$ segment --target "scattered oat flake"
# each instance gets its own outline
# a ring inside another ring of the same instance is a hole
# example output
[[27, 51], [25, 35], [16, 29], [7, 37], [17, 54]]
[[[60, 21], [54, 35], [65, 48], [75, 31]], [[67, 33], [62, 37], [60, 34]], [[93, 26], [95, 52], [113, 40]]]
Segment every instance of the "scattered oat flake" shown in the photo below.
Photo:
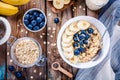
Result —
[[53, 14], [49, 13], [48, 16], [51, 16]]
[[81, 4], [79, 7], [80, 8], [82, 8]]
[[13, 61], [11, 58], [10, 60], [11, 64]]
[[42, 72], [40, 72], [39, 75], [40, 77], [42, 74]]
[[20, 23], [21, 26], [24, 24]]
[[33, 76], [30, 76], [31, 79], [33, 79]]
[[74, 9], [77, 9], [75, 6]]
[[34, 2], [33, 4], [35, 5], [37, 3]]
[[50, 44], [50, 42], [47, 42], [47, 44]]
[[28, 34], [28, 31], [26, 31], [26, 34]]
[[22, 30], [21, 28], [21, 32], [24, 32], [23, 28]]
[[74, 11], [74, 9], [71, 10]]
[[56, 31], [52, 31], [53, 35], [55, 32]]
[[56, 30], [55, 26], [53, 29], [54, 30]]
[[9, 52], [7, 52], [8, 57], [9, 56]]
[[43, 38], [42, 34], [41, 36], [40, 34], [40, 38]]
[[45, 35], [45, 33], [42, 33], [42, 35]]
[[21, 25], [17, 24], [17, 28], [18, 27]]
[[32, 72], [36, 73], [38, 71], [36, 69]]
[[53, 35], [50, 35], [51, 38], [53, 38]]
[[43, 43], [45, 46], [46, 42], [46, 41], [44, 41]]
[[47, 36], [51, 35], [49, 34], [48, 32]]
[[48, 51], [48, 55], [49, 54], [52, 52]]
[[48, 30], [51, 30], [51, 27], [48, 27]]
[[82, 9], [85, 11], [85, 8]]

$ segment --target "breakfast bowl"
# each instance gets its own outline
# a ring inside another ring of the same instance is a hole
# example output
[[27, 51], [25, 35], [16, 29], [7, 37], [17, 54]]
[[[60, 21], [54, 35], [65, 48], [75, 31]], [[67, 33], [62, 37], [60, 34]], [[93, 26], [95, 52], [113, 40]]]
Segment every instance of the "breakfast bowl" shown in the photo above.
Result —
[[38, 32], [45, 28], [47, 20], [45, 13], [41, 10], [37, 8], [31, 8], [33, 9], [28, 9], [30, 10], [26, 11], [23, 17], [23, 23], [26, 29], [32, 32]]
[[73, 67], [78, 68], [88, 68], [93, 67], [97, 65], [103, 61], [107, 55], [110, 47], [110, 39], [109, 34], [105, 26], [98, 20], [92, 17], [88, 16], [79, 16], [71, 19], [64, 23], [60, 30], [58, 34], [57, 43], [58, 50], [60, 55], [64, 61]]
[[22, 67], [26, 68], [31, 67], [35, 65], [41, 65], [39, 63], [42, 55], [42, 51], [41, 46], [38, 41], [30, 37], [24, 37], [17, 39], [13, 44], [11, 48], [11, 57], [14, 63], [19, 66]]

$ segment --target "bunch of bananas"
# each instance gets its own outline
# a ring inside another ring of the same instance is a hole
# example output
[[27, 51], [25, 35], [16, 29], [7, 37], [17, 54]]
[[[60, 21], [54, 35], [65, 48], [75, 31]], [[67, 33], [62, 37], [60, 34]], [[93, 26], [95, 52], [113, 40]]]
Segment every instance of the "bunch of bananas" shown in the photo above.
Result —
[[[17, 6], [27, 4], [30, 0], [1, 0], [0, 3], [0, 15], [10, 16], [15, 14], [19, 11], [18, 8], [19, 7], [14, 7]], [[14, 6], [12, 5], [16, 5]]]
[[57, 9], [61, 9], [65, 6], [63, 5], [69, 4], [71, 0], [53, 0], [53, 6]]

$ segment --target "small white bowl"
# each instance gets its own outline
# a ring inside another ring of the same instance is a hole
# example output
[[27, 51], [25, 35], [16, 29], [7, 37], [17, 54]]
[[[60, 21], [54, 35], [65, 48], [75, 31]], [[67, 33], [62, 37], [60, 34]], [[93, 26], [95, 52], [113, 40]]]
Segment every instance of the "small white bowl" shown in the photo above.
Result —
[[81, 20], [85, 20], [89, 22], [95, 26], [97, 28], [101, 35], [103, 35], [106, 29], [106, 28], [100, 21], [95, 18], [88, 16], [79, 16], [74, 18], [73, 18], [64, 23], [64, 24], [60, 30], [58, 36], [57, 41], [57, 45], [59, 53], [63, 60], [67, 63], [73, 67], [78, 68], [88, 68], [93, 67], [97, 65], [103, 61], [107, 55], [108, 53], [108, 51], [110, 47], [110, 39], [108, 31], [106, 32], [103, 38], [103, 42], [102, 53], [99, 54], [99, 58], [98, 56], [97, 59], [89, 61], [90, 62], [80, 63], [75, 64], [71, 63], [64, 55], [63, 52], [61, 45], [61, 39], [62, 35], [66, 28], [67, 27], [69, 27], [67, 26], [74, 22]]
[[[32, 8], [27, 11], [25, 13], [23, 17], [23, 24], [27, 30], [31, 31], [32, 32], [38, 32], [44, 29], [46, 25], [47, 21], [47, 20], [46, 16], [44, 12], [38, 8]], [[32, 30], [27, 27], [24, 23], [24, 18], [27, 13], [31, 11], [35, 11], [33, 10], [40, 12], [44, 15], [45, 19], [45, 23], [43, 27], [38, 30]]]

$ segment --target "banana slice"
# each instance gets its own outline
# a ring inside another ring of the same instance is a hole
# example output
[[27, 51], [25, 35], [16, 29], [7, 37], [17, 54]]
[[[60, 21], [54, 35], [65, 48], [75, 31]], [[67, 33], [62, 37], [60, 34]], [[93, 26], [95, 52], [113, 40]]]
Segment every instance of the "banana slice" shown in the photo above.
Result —
[[62, 36], [62, 41], [66, 43], [70, 43], [73, 39], [73, 36], [67, 36], [64, 32]]
[[79, 61], [79, 57], [78, 56], [74, 56], [70, 59], [69, 60], [70, 62], [74, 64], [75, 64]]
[[74, 51], [74, 49], [72, 45], [68, 47], [62, 47], [63, 51], [66, 52], [70, 52]]
[[72, 23], [69, 27], [70, 30], [76, 33], [77, 32], [79, 31], [79, 27], [78, 29], [77, 24], [75, 21], [74, 23]]
[[70, 43], [66, 43], [62, 41], [62, 47], [68, 47], [72, 45], [73, 41], [73, 39]]
[[71, 59], [74, 55], [73, 51], [71, 52], [64, 52], [64, 56], [69, 59]]
[[75, 34], [75, 33], [68, 29], [70, 28], [68, 26], [65, 31], [66, 34], [71, 36]]
[[53, 6], [57, 9], [62, 9], [64, 6], [64, 0], [53, 0]]
[[88, 28], [90, 25], [90, 23], [86, 21], [81, 20], [81, 21], [78, 22], [77, 25], [80, 30], [84, 30]]
[[70, 2], [70, 0], [64, 0], [64, 4], [69, 4]]

